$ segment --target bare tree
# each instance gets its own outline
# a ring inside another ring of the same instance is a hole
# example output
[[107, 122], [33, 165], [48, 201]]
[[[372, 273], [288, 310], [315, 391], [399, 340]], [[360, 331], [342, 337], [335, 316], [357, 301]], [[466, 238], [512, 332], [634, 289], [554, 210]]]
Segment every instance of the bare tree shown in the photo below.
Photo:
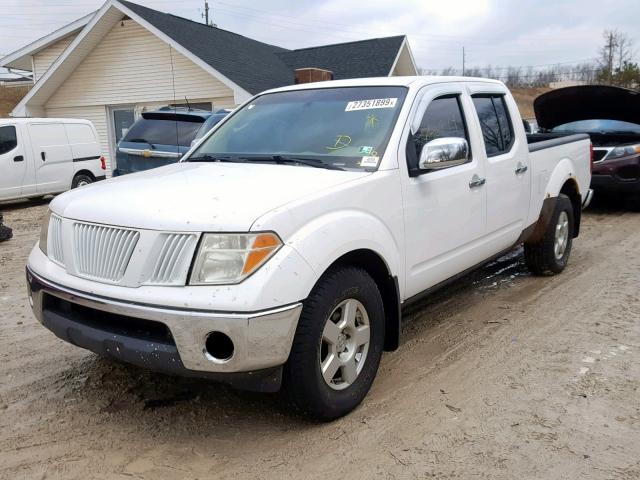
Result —
[[622, 33], [618, 33], [617, 38], [617, 47], [616, 51], [617, 59], [617, 70], [622, 71], [625, 64], [631, 62], [635, 54], [633, 45], [633, 40], [626, 34]]

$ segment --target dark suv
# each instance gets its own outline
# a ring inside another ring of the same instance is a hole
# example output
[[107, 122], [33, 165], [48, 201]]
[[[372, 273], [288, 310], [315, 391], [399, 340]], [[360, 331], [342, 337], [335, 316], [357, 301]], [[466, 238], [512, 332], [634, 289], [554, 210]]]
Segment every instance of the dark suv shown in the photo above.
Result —
[[142, 117], [133, 124], [124, 137], [118, 144], [116, 154], [116, 168], [113, 175], [118, 176], [154, 168], [177, 162], [190, 148], [194, 140], [201, 137], [226, 115], [224, 110], [215, 112], [181, 107], [163, 107], [158, 110], [142, 113]]
[[537, 120], [543, 131], [563, 135], [577, 133], [586, 133], [590, 135], [593, 146], [594, 159], [591, 186], [596, 193], [614, 194], [627, 200], [634, 209], [640, 209], [640, 92], [617, 87], [597, 85], [585, 85], [553, 90], [536, 98], [534, 105]]

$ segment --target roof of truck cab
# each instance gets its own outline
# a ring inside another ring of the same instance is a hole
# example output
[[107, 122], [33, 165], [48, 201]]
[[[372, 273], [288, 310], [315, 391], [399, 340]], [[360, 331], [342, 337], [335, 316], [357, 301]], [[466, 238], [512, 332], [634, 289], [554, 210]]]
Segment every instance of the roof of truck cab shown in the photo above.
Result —
[[504, 85], [499, 81], [485, 78], [454, 76], [394, 76], [390, 77], [381, 77], [361, 78], [338, 80], [327, 81], [286, 86], [268, 90], [262, 93], [270, 93], [282, 91], [297, 90], [319, 88], [334, 88], [345, 87], [368, 86], [409, 86], [416, 83], [423, 85], [442, 83], [472, 82], [477, 83], [486, 83]]

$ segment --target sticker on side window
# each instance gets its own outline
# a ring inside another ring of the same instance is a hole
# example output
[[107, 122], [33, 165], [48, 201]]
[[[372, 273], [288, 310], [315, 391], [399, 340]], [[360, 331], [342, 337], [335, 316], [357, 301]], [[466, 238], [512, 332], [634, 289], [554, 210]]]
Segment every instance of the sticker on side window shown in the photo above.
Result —
[[348, 102], [345, 108], [346, 112], [372, 109], [387, 108], [394, 108], [396, 105], [398, 99], [397, 98], [387, 98], [373, 99], [359, 100]]
[[374, 168], [378, 166], [379, 158], [378, 156], [363, 156], [360, 162], [360, 166], [363, 167], [367, 167]]

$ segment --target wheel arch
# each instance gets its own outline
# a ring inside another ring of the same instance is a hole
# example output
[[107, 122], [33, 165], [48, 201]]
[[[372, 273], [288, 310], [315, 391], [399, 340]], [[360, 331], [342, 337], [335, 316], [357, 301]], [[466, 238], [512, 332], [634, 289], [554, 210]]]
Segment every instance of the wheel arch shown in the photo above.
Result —
[[573, 208], [574, 225], [573, 232], [573, 238], [578, 237], [580, 229], [582, 206], [582, 199], [577, 181], [572, 176], [565, 181], [560, 190], [560, 193], [568, 196], [572, 204]]
[[94, 182], [96, 179], [95, 175], [89, 170], [85, 169], [81, 169], [81, 170], [76, 171], [73, 176], [72, 181], [80, 175], [86, 175], [90, 177]]
[[379, 254], [372, 250], [366, 248], [362, 248], [345, 253], [334, 261], [323, 274], [332, 269], [348, 266], [352, 266], [361, 268], [367, 272], [373, 279], [377, 285], [382, 297], [385, 314], [385, 328], [384, 351], [392, 351], [397, 349], [399, 345], [401, 320], [400, 301], [400, 294], [397, 276], [394, 276], [383, 258]]

